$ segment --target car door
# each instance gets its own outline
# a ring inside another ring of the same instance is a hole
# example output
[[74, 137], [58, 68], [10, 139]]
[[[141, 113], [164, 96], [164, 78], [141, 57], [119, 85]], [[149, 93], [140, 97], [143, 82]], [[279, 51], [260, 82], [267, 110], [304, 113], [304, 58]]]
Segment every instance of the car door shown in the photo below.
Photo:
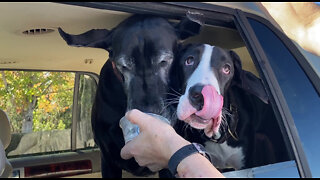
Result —
[[320, 82], [318, 74], [319, 70], [316, 67], [316, 61], [319, 61], [319, 57], [313, 56], [308, 61], [301, 51], [304, 51], [295, 46], [290, 39], [264, 19], [258, 17], [251, 14], [238, 12], [242, 22], [242, 26], [247, 35], [249, 40], [252, 44], [252, 48], [255, 52], [260, 65], [264, 68], [265, 73], [269, 75], [270, 87], [277, 98], [275, 98], [279, 110], [283, 115], [283, 122], [290, 139], [295, 156], [298, 169], [301, 177], [319, 177], [319, 150], [320, 146], [317, 141], [319, 125], [318, 121], [320, 104], [319, 91], [320, 93]]

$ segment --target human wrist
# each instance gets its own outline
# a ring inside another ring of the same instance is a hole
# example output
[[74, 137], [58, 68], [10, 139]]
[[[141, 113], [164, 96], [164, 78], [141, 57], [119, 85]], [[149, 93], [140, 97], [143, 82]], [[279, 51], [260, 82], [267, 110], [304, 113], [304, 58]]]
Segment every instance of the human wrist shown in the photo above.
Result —
[[183, 177], [188, 177], [192, 176], [201, 177], [201, 175], [194, 175], [194, 172], [192, 172], [193, 162], [197, 162], [195, 161], [199, 160], [204, 157], [198, 153], [194, 153], [196, 154], [192, 154], [183, 159], [178, 165], [177, 168], [177, 172], [178, 176], [182, 178]]
[[177, 174], [178, 176], [177, 168], [178, 166], [181, 162], [182, 161], [189, 156], [193, 155], [194, 154], [201, 154], [203, 157], [210, 158], [207, 154], [205, 148], [200, 144], [196, 143], [192, 143], [184, 146], [175, 152], [171, 157], [168, 164], [168, 167], [171, 173], [176, 176]]
[[190, 142], [179, 136], [175, 137], [177, 138], [172, 137], [171, 142], [168, 146], [167, 151], [168, 149], [166, 156], [166, 160], [168, 163], [173, 154], [183, 147], [187, 145], [192, 144]]
[[182, 160], [178, 165], [177, 168], [177, 173], [180, 178], [186, 177], [190, 178], [201, 177], [207, 177], [205, 178], [212, 177], [217, 177], [222, 178], [224, 177], [211, 163], [208, 159], [199, 153], [195, 153], [195, 154], [190, 155]]

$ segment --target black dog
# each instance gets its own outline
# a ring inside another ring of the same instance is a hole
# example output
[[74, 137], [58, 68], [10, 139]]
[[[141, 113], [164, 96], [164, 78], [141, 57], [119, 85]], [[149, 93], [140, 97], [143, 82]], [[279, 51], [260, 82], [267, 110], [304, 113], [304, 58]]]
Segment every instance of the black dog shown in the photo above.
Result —
[[[191, 142], [197, 142], [203, 144], [210, 155], [213, 164], [218, 168], [223, 170], [228, 168], [239, 169], [247, 168], [287, 160], [288, 158], [280, 130], [271, 107], [268, 103], [268, 98], [262, 84], [261, 80], [249, 72], [242, 70], [241, 62], [238, 56], [235, 52], [212, 46], [205, 44], [189, 44], [181, 49], [178, 60], [174, 62], [172, 69], [172, 81], [171, 86], [180, 93], [179, 102], [177, 108], [177, 118], [183, 121], [178, 121], [175, 126], [176, 131]], [[191, 128], [186, 127], [186, 125], [191, 126]]]
[[123, 169], [135, 175], [140, 176], [151, 174], [151, 171], [145, 167], [140, 167], [132, 157], [130, 160], [123, 160], [120, 156], [120, 150], [124, 145], [124, 141], [122, 131], [119, 125], [119, 120], [124, 116], [126, 111], [133, 109], [138, 109], [144, 112], [159, 114], [170, 119], [170, 114], [165, 107], [165, 101], [168, 86], [169, 72], [178, 44], [182, 40], [199, 33], [201, 25], [200, 15], [187, 14], [187, 17], [177, 24], [170, 23], [164, 18], [146, 15], [135, 15], [130, 17], [111, 30], [92, 30], [79, 35], [69, 35], [59, 29], [60, 34], [69, 45], [74, 46], [92, 47], [106, 49], [109, 53], [109, 59], [101, 69], [98, 88], [92, 111], [92, 125], [95, 141], [101, 150], [102, 162], [101, 168], [103, 177], [121, 177]]

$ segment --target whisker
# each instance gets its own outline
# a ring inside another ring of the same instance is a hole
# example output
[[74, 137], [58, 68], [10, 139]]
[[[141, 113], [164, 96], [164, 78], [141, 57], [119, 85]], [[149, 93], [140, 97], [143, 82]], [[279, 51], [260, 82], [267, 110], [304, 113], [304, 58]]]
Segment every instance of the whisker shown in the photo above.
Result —
[[174, 96], [177, 97], [183, 96], [181, 94], [177, 94], [174, 92], [167, 92], [163, 94]]
[[168, 106], [178, 103], [178, 101], [172, 101], [170, 102], [164, 102], [163, 105], [164, 106], [160, 112], [160, 114], [163, 113], [163, 112]]
[[178, 101], [167, 101], [169, 102], [164, 102], [163, 106], [164, 104], [164, 106], [169, 105], [175, 104], [180, 102]]
[[179, 99], [177, 98], [169, 98], [171, 99], [166, 99], [164, 100], [165, 102], [170, 101], [179, 101]]
[[183, 95], [171, 87], [169, 88], [172, 90], [174, 90], [172, 91], [178, 94], [178, 95], [182, 96]]

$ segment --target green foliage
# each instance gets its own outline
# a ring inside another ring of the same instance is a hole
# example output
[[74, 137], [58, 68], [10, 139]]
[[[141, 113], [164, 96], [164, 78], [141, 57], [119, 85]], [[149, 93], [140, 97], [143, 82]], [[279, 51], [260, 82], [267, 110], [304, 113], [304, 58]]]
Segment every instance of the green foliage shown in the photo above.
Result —
[[31, 112], [33, 123], [33, 131], [40, 131], [56, 129], [65, 129], [71, 127], [73, 95], [74, 79], [75, 73], [57, 72], [45, 72], [15, 71], [0, 71], [0, 108], [4, 110], [8, 115], [11, 121], [13, 132], [21, 132], [23, 121]]

